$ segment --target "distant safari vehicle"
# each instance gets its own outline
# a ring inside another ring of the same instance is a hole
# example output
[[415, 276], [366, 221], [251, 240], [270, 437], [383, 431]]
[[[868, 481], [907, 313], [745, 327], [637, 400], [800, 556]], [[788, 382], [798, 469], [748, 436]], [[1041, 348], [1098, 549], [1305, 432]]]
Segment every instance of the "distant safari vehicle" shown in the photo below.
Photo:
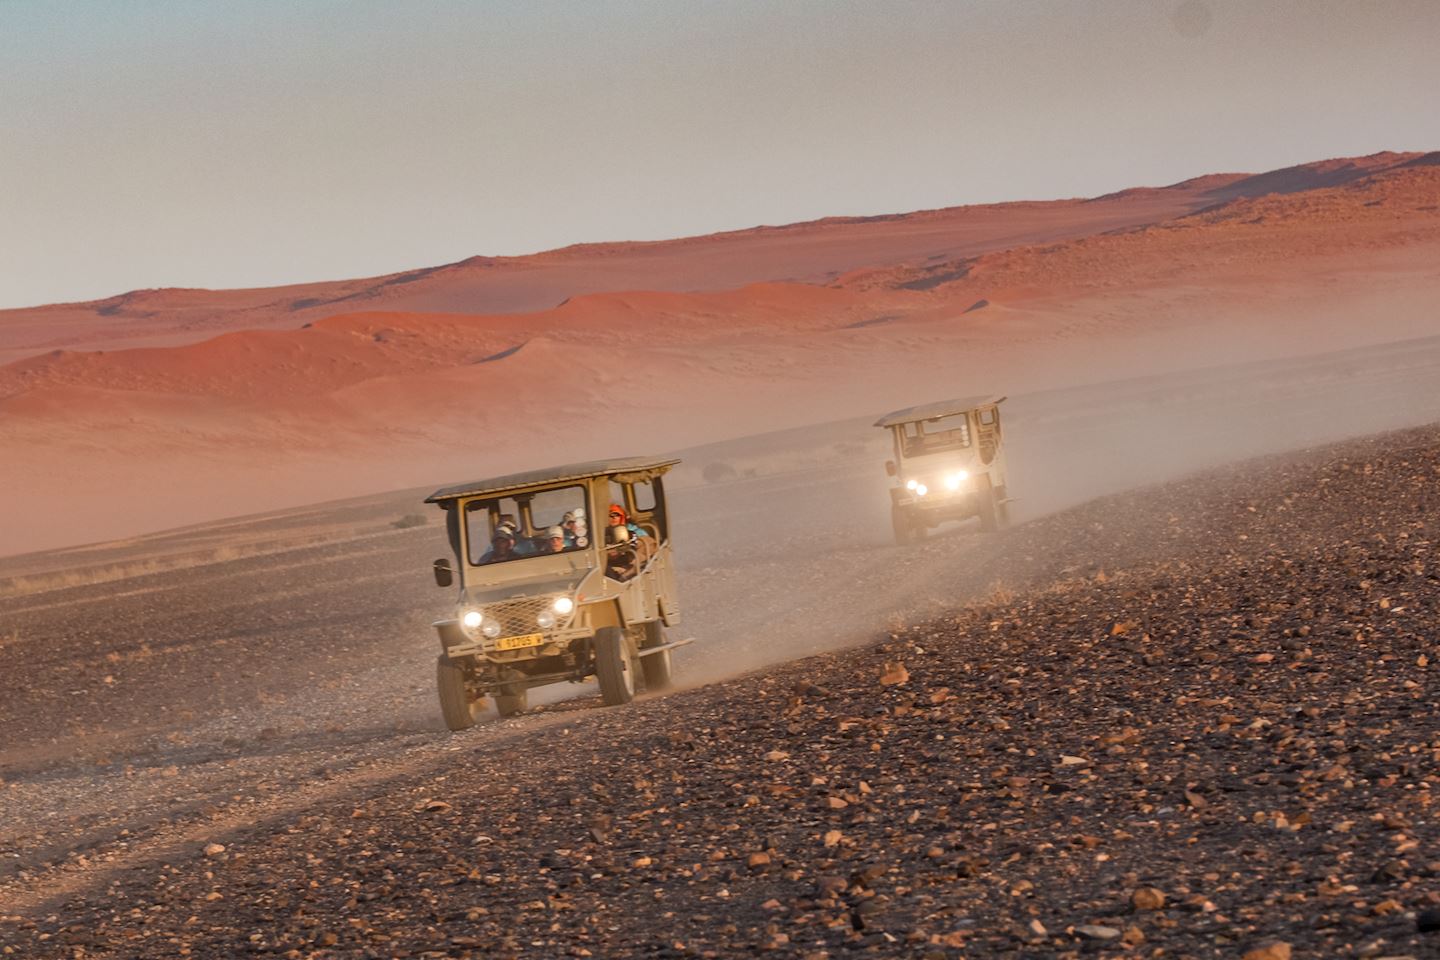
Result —
[[[489, 695], [503, 717], [525, 710], [530, 687], [596, 677], [606, 705], [626, 704], [639, 689], [659, 690], [671, 684], [671, 650], [689, 641], [668, 641], [663, 627], [677, 625], [680, 611], [662, 476], [678, 461], [673, 459], [629, 458], [556, 467], [445, 488], [426, 498], [443, 510], [456, 565], [444, 558], [434, 562], [437, 585], [460, 584], [455, 616], [435, 623], [443, 649], [436, 665], [439, 700], [447, 727], [456, 731], [472, 726]], [[598, 531], [589, 521], [600, 516]]]
[[904, 545], [922, 540], [929, 529], [947, 521], [978, 517], [982, 530], [993, 531], [1008, 523], [1006, 469], [999, 406], [1006, 397], [979, 396], [927, 404], [895, 411], [879, 419], [875, 425], [893, 433], [894, 459], [886, 462], [886, 473], [896, 480], [890, 491], [893, 534], [897, 544]]

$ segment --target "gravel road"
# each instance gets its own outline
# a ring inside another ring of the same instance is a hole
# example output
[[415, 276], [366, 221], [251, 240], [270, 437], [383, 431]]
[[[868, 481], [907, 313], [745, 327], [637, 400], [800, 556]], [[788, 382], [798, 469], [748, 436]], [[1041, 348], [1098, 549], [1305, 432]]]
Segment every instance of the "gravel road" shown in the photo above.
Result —
[[1434, 559], [1440, 430], [1429, 426], [1227, 467], [1038, 517], [991, 538], [957, 525], [908, 550], [887, 545], [874, 456], [675, 492], [688, 628], [700, 639], [676, 664], [693, 688], [608, 711], [583, 687], [522, 717], [448, 735], [439, 722], [430, 678], [436, 642], [424, 627], [450, 599], [424, 579], [441, 537], [435, 527], [395, 528], [414, 497], [388, 498], [189, 531], [111, 549], [107, 563], [169, 550], [178, 542], [271, 544], [269, 552], [0, 599], [0, 949], [13, 956], [730, 956], [768, 948], [791, 956], [1118, 954], [1233, 957], [1284, 942], [1299, 956], [1440, 956], [1440, 846], [1430, 804], [1440, 771], [1440, 725], [1433, 708], [1440, 574]]

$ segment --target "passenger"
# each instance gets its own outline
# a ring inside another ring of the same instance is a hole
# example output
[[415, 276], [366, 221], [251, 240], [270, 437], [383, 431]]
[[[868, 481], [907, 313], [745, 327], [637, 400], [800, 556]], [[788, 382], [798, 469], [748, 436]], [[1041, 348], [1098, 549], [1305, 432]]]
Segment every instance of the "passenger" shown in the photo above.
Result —
[[637, 525], [628, 521], [624, 508], [617, 504], [612, 503], [609, 507], [607, 537], [614, 531], [624, 529], [629, 535], [621, 542], [632, 542], [634, 558], [637, 569], [643, 567], [651, 558], [655, 551], [655, 543], [648, 533]]
[[634, 537], [647, 537], [647, 533], [634, 523], [629, 522], [624, 508], [617, 504], [612, 503], [609, 508], [609, 526], [625, 525]]
[[564, 528], [558, 525], [548, 528], [540, 544], [539, 554], [556, 554], [564, 552], [568, 548]]
[[640, 564], [638, 549], [638, 541], [624, 525], [617, 524], [609, 527], [606, 532], [607, 547], [606, 576], [618, 580], [624, 581], [633, 578], [638, 571]]
[[565, 532], [566, 542], [566, 547], [583, 547], [588, 546], [588, 532], [584, 507], [580, 507], [568, 512], [563, 516], [561, 525]]

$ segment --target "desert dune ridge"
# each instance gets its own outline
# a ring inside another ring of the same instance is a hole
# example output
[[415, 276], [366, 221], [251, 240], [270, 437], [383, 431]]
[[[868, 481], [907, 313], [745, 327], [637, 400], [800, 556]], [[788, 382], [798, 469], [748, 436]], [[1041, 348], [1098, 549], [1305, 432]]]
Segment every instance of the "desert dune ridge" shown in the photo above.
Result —
[[[683, 447], [987, 390], [1012, 394], [1260, 359], [1320, 354], [1435, 334], [1440, 286], [1440, 172], [1435, 154], [1380, 154], [1247, 177], [1228, 175], [1104, 198], [946, 210], [877, 218], [841, 218], [684, 241], [611, 245], [406, 272], [381, 284], [388, 293], [306, 306], [277, 320], [258, 291], [184, 291], [175, 301], [218, 320], [184, 320], [190, 341], [117, 349], [51, 349], [0, 366], [0, 480], [11, 494], [2, 509], [3, 554], [129, 535], [188, 522], [550, 463]], [[0, 336], [23, 353], [27, 323], [72, 331], [91, 348], [118, 329], [167, 341], [161, 328], [177, 319], [162, 293], [130, 295], [81, 321], [74, 305], [0, 314]], [[358, 305], [410, 306], [469, 298], [437, 291], [459, 275], [534, 279], [557, 264], [600, 263], [600, 274], [565, 273], [575, 285], [604, 275], [599, 287], [550, 286], [545, 310], [478, 313], [428, 309], [355, 310]], [[639, 276], [664, 278], [649, 289], [605, 289], [605, 284]], [[758, 267], [811, 278], [755, 280]]]

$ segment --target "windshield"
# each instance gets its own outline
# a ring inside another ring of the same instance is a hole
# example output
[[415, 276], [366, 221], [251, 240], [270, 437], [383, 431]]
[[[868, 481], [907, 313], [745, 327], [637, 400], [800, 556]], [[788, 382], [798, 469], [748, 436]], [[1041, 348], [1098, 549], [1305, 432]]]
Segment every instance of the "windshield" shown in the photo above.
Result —
[[523, 493], [469, 502], [464, 506], [471, 565], [485, 565], [582, 550], [589, 544], [585, 487], [576, 485], [556, 489]]
[[910, 458], [942, 452], [965, 449], [971, 447], [971, 437], [967, 413], [960, 413], [949, 416], [902, 424], [897, 427], [903, 457]]

